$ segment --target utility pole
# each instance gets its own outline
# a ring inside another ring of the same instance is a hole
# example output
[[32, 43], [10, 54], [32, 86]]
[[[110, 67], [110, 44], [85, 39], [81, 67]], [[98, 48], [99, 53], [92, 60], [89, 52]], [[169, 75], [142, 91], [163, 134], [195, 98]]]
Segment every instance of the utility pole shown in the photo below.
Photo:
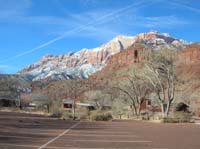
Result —
[[71, 80], [69, 83], [68, 81], [69, 85], [69, 89], [70, 93], [69, 94], [72, 99], [72, 115], [74, 121], [76, 118], [76, 102], [78, 98], [78, 96], [85, 92], [87, 89], [88, 87], [89, 89], [89, 83], [84, 83], [83, 80], [77, 79], [73, 79], [75, 80]]
[[78, 90], [77, 85], [77, 81], [76, 80], [72, 82], [72, 86], [73, 100], [72, 106], [73, 120], [77, 119], [76, 118], [76, 107], [77, 93], [77, 88]]

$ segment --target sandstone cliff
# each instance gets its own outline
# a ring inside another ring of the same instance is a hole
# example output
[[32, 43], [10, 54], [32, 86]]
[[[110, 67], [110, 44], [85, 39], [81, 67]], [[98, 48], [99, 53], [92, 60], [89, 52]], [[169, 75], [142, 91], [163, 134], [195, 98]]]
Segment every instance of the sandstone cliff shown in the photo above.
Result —
[[[108, 64], [116, 63], [120, 63], [124, 64], [127, 63], [138, 62], [144, 59], [148, 59], [148, 55], [144, 54], [149, 52], [145, 49], [150, 49], [159, 50], [163, 48], [170, 48], [175, 50], [180, 49], [186, 46], [187, 44], [185, 41], [174, 38], [165, 33], [153, 32], [149, 32], [147, 33], [143, 33], [132, 37], [126, 36], [118, 36], [107, 43], [99, 47], [92, 49], [83, 49], [78, 52], [69, 54], [57, 55], [59, 56], [51, 55], [46, 55], [37, 62], [25, 68], [18, 73], [25, 76], [30, 80], [40, 80], [49, 78], [51, 79], [58, 80], [74, 78], [86, 78], [90, 75], [100, 70]], [[144, 48], [138, 48], [135, 43], [141, 41], [145, 45]], [[117, 56], [113, 57], [116, 53], [121, 53]], [[132, 50], [124, 50], [129, 48], [132, 48]]]

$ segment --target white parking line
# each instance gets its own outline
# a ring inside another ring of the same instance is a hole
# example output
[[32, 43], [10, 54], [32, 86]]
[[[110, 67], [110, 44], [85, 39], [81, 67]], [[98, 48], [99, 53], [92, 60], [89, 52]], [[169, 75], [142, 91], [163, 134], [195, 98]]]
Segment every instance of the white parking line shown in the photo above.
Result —
[[67, 133], [72, 129], [79, 125], [81, 123], [79, 122], [78, 122], [72, 126], [71, 127], [67, 129], [56, 137], [52, 139], [46, 143], [39, 147], [37, 148], [39, 149], [43, 149], [44, 148], [48, 145], [61, 137]]
[[135, 137], [139, 137], [136, 135], [127, 135], [113, 134], [114, 135], [110, 134], [77, 134], [69, 133], [68, 136], [87, 136], [85, 137], [89, 136], [102, 137], [132, 137], [130, 138]]
[[[32, 132], [26, 131], [28, 132], [22, 132], [24, 133], [18, 132], [14, 133], [17, 135], [15, 136], [20, 135], [44, 135], [53, 136], [51, 135], [56, 136], [54, 135], [58, 134], [58, 131], [52, 132]], [[9, 133], [9, 131], [2, 131], [5, 133]], [[0, 135], [0, 138], [2, 136], [3, 138], [4, 135]], [[30, 138], [32, 138], [31, 136]], [[60, 130], [59, 129], [59, 131], [60, 131]]]
[[[19, 147], [32, 148], [38, 148], [39, 146], [34, 145], [30, 145], [16, 144], [12, 144], [4, 143], [0, 143], [0, 149], [2, 145], [3, 146], [5, 147], [6, 146]], [[45, 148], [56, 149], [62, 149], [71, 148], [71, 146], [60, 147], [54, 146], [50, 146]]]
[[[56, 147], [52, 146], [54, 147], [49, 146], [45, 148], [49, 149], [53, 148], [54, 149], [54, 148], [59, 149], [117, 149], [115, 148], [111, 148], [113, 147], [109, 148], [110, 147], [106, 148], [108, 147], [104, 148], [99, 148], [97, 147], [93, 148], [95, 147], [90, 148], [86, 147], [88, 148], [82, 147], [58, 147], [54, 146]], [[144, 149], [169, 149], [167, 148], [153, 148], [150, 147], [146, 148], [141, 148]]]
[[39, 146], [30, 145], [26, 145], [12, 144], [4, 143], [0, 143], [0, 146], [7, 146], [20, 147], [33, 148], [37, 148]]
[[120, 131], [121, 132], [117, 131], [109, 130], [105, 131], [101, 130], [97, 131], [98, 130], [86, 130], [88, 131], [84, 130], [75, 130], [72, 132], [78, 133], [82, 133], [97, 134], [105, 134], [120, 135], [133, 135], [133, 132], [127, 131], [122, 131], [124, 132]]
[[[67, 149], [116, 149], [116, 148], [96, 148], [96, 147], [95, 148], [74, 148], [73, 146], [72, 148], [67, 148]], [[168, 148], [151, 148], [151, 147], [148, 147], [148, 148], [142, 148], [142, 149], [168, 149]], [[60, 147], [57, 148], [60, 149]], [[64, 149], [66, 149], [66, 147]], [[49, 148], [49, 147], [48, 147]], [[50, 148], [51, 148], [51, 147]], [[62, 148], [63, 148], [63, 147]]]
[[0, 135], [0, 138], [17, 138], [24, 139], [33, 138], [35, 137], [31, 137], [19, 136], [12, 136], [4, 135]]
[[[106, 149], [104, 148], [83, 148], [85, 147], [81, 148], [67, 146], [63, 147], [51, 146], [45, 147], [48, 149]], [[36, 146], [32, 145], [34, 146], [30, 145], [20, 145], [12, 144], [0, 143], [0, 146], [7, 146], [20, 147], [33, 148], [37, 148], [40, 146]], [[146, 148], [143, 149], [169, 149], [167, 148], [153, 148], [150, 147]], [[115, 148], [105, 148], [108, 149], [117, 149]]]
[[45, 120], [58, 120], [58, 118], [42, 117], [32, 117], [18, 116], [5, 116], [7, 117], [3, 116], [0, 116], [0, 119], [32, 119]]
[[[92, 140], [78, 139], [73, 139], [73, 141], [78, 142], [102, 142], [117, 143], [149, 143], [153, 141], [148, 140]], [[67, 140], [70, 141], [72, 140]]]

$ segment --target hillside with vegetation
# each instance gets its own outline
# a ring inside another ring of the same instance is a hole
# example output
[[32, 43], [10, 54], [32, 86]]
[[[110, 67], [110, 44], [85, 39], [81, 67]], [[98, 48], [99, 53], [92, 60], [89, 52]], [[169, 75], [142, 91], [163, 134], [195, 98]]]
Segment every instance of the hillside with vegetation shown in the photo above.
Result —
[[[186, 117], [193, 115], [199, 116], [200, 112], [198, 107], [200, 88], [200, 61], [199, 57], [200, 53], [200, 43], [187, 44], [180, 40], [176, 40], [168, 35], [152, 32], [145, 34], [140, 34], [134, 38], [134, 42], [125, 49], [119, 51], [114, 54], [107, 57], [106, 62], [102, 68], [86, 77], [79, 77], [65, 78], [59, 77], [59, 79], [46, 78], [32, 81], [23, 73], [29, 69], [21, 71], [22, 75], [10, 76], [1, 77], [1, 91], [5, 95], [5, 90], [9, 90], [10, 96], [6, 97], [2, 95], [2, 99], [10, 99], [18, 102], [17, 106], [25, 110], [32, 104], [35, 110], [41, 110], [45, 112], [50, 113], [55, 116], [62, 116], [70, 118], [88, 118], [97, 115], [101, 117], [102, 113], [108, 117], [121, 118], [138, 118], [149, 119], [155, 116], [159, 118], [178, 117], [173, 114], [178, 112], [179, 117], [183, 117], [184, 114], [179, 112], [187, 112]], [[71, 110], [67, 110], [63, 109], [63, 101], [71, 101], [72, 106]], [[91, 112], [87, 107], [86, 110], [76, 108], [76, 104], [90, 106], [94, 108]], [[46, 66], [47, 62], [51, 62], [52, 58], [46, 61], [40, 67]], [[35, 71], [38, 66], [34, 64], [34, 66], [28, 67]], [[177, 41], [182, 42], [182, 45], [177, 46]], [[188, 108], [183, 109], [184, 106]]]

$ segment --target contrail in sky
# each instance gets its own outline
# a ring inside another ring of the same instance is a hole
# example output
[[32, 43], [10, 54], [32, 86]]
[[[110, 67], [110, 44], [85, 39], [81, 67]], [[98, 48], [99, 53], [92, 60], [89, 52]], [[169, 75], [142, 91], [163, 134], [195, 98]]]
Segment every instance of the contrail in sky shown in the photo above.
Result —
[[89, 26], [92, 25], [96, 25], [100, 23], [103, 23], [107, 19], [113, 16], [118, 15], [118, 17], [122, 15], [124, 13], [131, 8], [136, 7], [137, 5], [137, 7], [144, 3], [145, 2], [146, 2], [145, 0], [144, 1], [136, 2], [138, 3], [133, 3], [133, 4], [122, 8], [112, 12], [105, 15], [104, 15], [97, 20], [89, 22], [89, 23], [83, 26], [82, 26], [75, 28], [63, 33], [63, 35], [57, 37], [36, 47], [21, 53], [14, 56], [8, 58], [4, 60], [0, 61], [2, 64], [2, 62], [6, 62], [23, 56], [31, 53], [38, 50], [48, 46], [60, 40], [61, 40], [67, 36], [73, 33], [77, 33], [85, 29]]
[[166, 1], [175, 6], [181, 6], [181, 7], [189, 10], [197, 13], [200, 13], [200, 9], [193, 7], [190, 6], [179, 2], [179, 3], [175, 1]]

